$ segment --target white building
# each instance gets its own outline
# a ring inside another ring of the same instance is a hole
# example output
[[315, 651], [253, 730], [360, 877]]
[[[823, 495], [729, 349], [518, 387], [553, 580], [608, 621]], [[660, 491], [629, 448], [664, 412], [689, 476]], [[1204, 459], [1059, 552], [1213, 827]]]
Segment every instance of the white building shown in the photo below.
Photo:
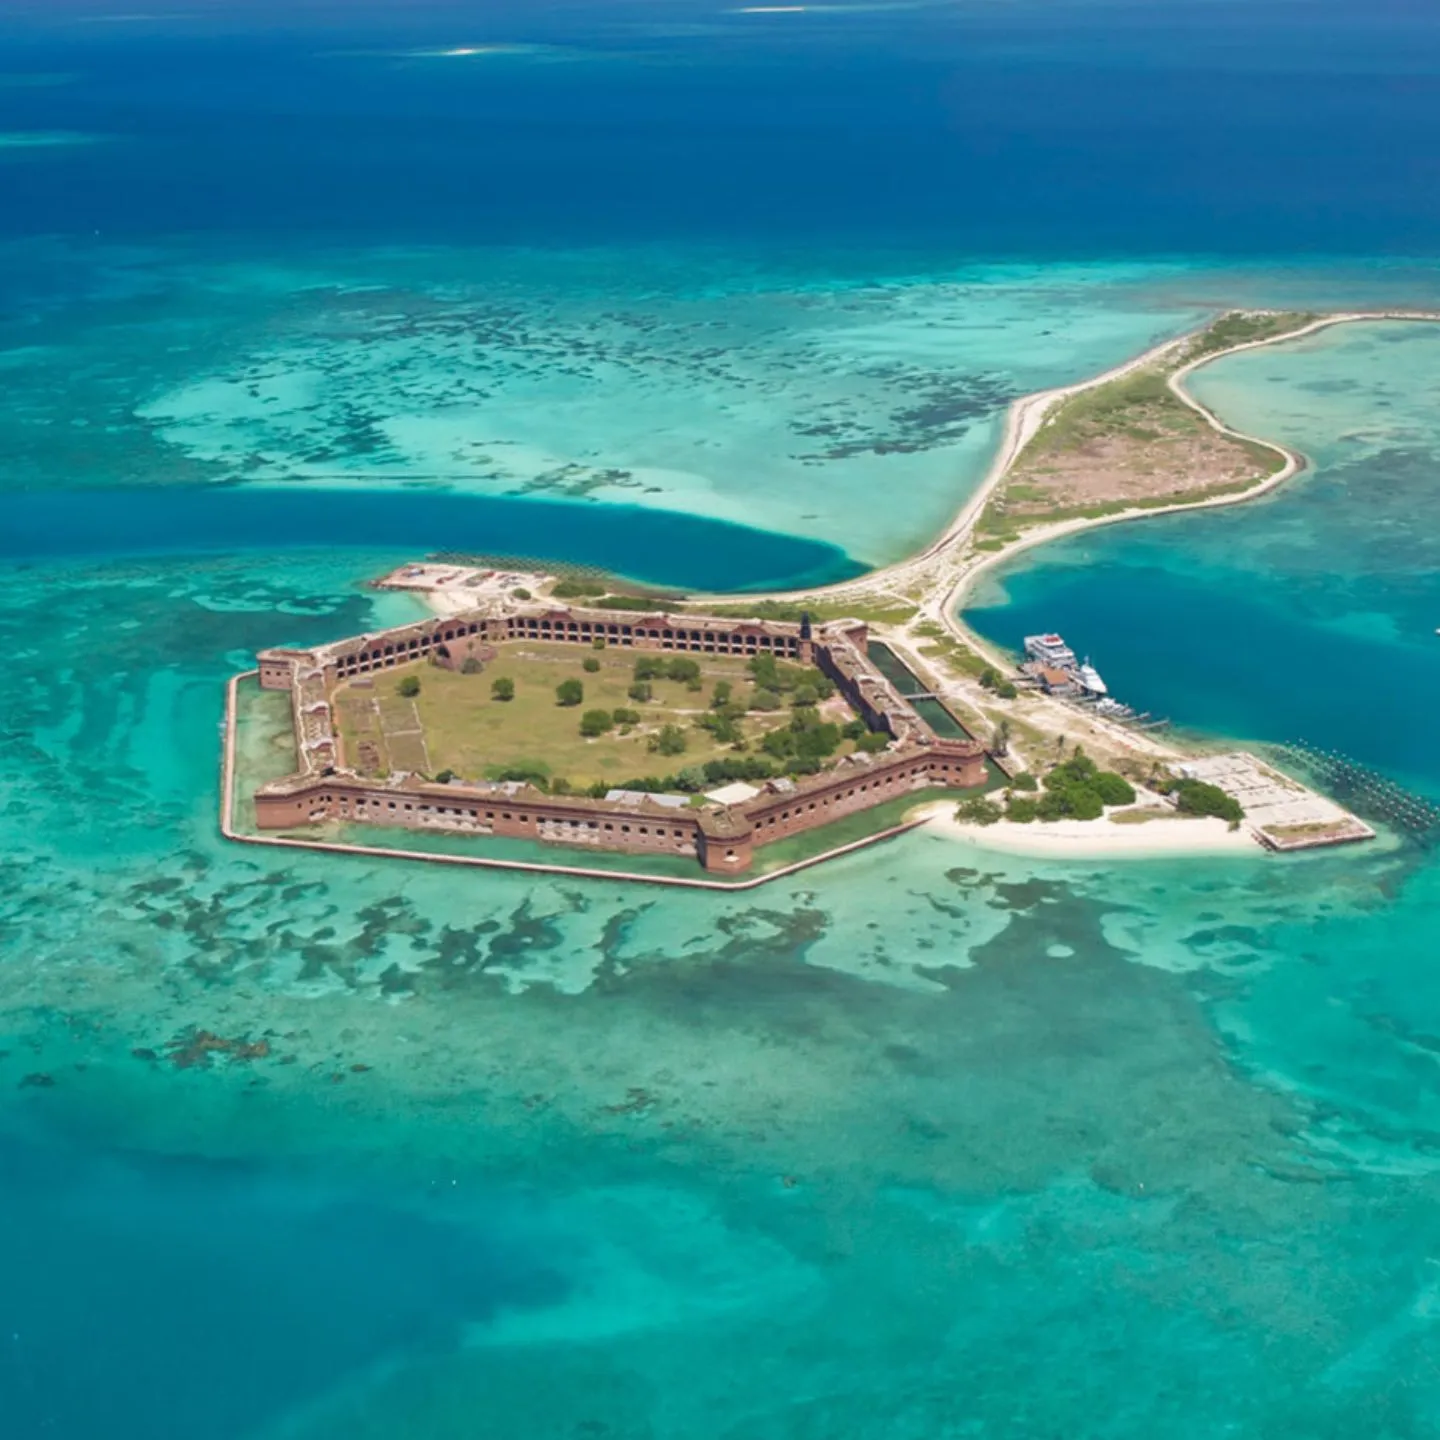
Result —
[[1024, 648], [1028, 657], [1042, 665], [1054, 669], [1073, 670], [1077, 668], [1076, 656], [1059, 634], [1050, 634], [1025, 637]]

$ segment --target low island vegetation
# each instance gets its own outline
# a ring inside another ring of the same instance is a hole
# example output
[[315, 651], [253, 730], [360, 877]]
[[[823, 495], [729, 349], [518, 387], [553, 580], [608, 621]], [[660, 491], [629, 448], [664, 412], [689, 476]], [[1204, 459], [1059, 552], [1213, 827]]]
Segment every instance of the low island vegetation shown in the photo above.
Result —
[[1108, 809], [1135, 804], [1135, 787], [1120, 773], [1102, 769], [1079, 748], [1071, 758], [1053, 766], [1040, 782], [1032, 773], [1021, 772], [1011, 778], [1003, 806], [988, 796], [969, 797], [957, 807], [956, 818], [969, 823], [988, 825], [1003, 819], [1019, 824], [1066, 819], [1098, 820]]
[[1244, 817], [1244, 810], [1240, 802], [1214, 784], [1194, 779], [1184, 778], [1163, 783], [1162, 789], [1173, 797], [1177, 809], [1181, 814], [1218, 817], [1230, 823], [1232, 829], [1238, 827]]
[[1269, 339], [1299, 330], [1315, 318], [1305, 313], [1235, 312], [1225, 316], [1162, 359], [1069, 396], [1051, 412], [1005, 476], [977, 523], [975, 542], [980, 550], [1000, 550], [1035, 525], [1099, 518], [1131, 511], [1198, 503], [1241, 494], [1265, 482], [1282, 469], [1287, 458], [1280, 448], [1229, 434], [1208, 422], [1205, 413], [1177, 393], [1170, 381], [1181, 368], [1239, 345]]

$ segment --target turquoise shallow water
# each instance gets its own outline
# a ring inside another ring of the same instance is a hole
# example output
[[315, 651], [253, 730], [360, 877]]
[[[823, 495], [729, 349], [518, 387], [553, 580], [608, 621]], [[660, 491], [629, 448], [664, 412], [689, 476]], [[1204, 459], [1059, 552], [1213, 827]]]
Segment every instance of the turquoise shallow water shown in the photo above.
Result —
[[1184, 268], [1160, 263], [1059, 266], [967, 264], [940, 271], [858, 270], [854, 256], [821, 252], [802, 265], [775, 251], [669, 246], [563, 250], [282, 248], [266, 259], [232, 245], [171, 242], [138, 252], [103, 246], [66, 255], [64, 288], [54, 285], [55, 250], [12, 243], [0, 295], [24, 296], [24, 308], [0, 320], [10, 401], [0, 421], [7, 488], [192, 482], [564, 500], [676, 511], [827, 542], [872, 565], [900, 558], [942, 528], [984, 471], [1010, 398], [1114, 364], [1196, 320], [1204, 308], [1183, 287]]
[[[1076, 866], [1008, 859], [921, 834], [744, 896], [687, 895], [240, 849], [216, 838], [221, 682], [262, 644], [313, 640], [408, 618], [414, 602], [362, 588], [404, 553], [352, 527], [349, 548], [267, 550], [222, 533], [233, 554], [192, 555], [164, 482], [203, 480], [173, 441], [121, 416], [73, 483], [103, 479], [118, 456], [152, 446], [139, 513], [155, 554], [32, 557], [0, 576], [0, 630], [12, 669], [0, 699], [0, 1165], [8, 1179], [0, 1393], [23, 1434], [188, 1435], [198, 1406], [216, 1436], [471, 1436], [478, 1412], [495, 1435], [834, 1436], [1070, 1433], [1079, 1414], [1108, 1436], [1432, 1434], [1440, 1385], [1434, 1354], [1438, 1094], [1434, 1085], [1436, 865], [1426, 853], [1390, 842], [1337, 855]], [[1118, 689], [1204, 726], [1265, 737], [1291, 728], [1362, 751], [1425, 783], [1435, 776], [1425, 737], [1429, 539], [1409, 522], [1430, 500], [1436, 332], [1354, 330], [1214, 368], [1196, 386], [1228, 416], [1312, 452], [1316, 471], [1265, 505], [1089, 536], [1006, 577], [1012, 603], [978, 618], [999, 636], [1043, 613], [1089, 644]], [[199, 1030], [264, 1049], [176, 1066]], [[1262, 636], [1255, 691], [1233, 684], [1235, 630]], [[1174, 628], [1191, 649], [1154, 696], [1156, 636]], [[29, 492], [62, 476], [37, 438]], [[1347, 668], [1365, 677], [1365, 701], [1325, 678]], [[47, 364], [89, 345], [87, 317]], [[1384, 717], [1371, 753], [1359, 716]], [[1274, 654], [1298, 646], [1291, 684]]]
[[[216, 838], [214, 786], [222, 676], [277, 633], [297, 642], [398, 618], [407, 602], [356, 588], [391, 555], [363, 553], [70, 564], [6, 574], [0, 616], [13, 673], [0, 705], [5, 884], [0, 908], [0, 1162], [11, 1179], [4, 1395], [27, 1433], [88, 1434], [102, 1408], [112, 1434], [186, 1435], [200, 1403], [216, 1435], [470, 1436], [478, 1412], [496, 1435], [934, 1434], [962, 1418], [980, 1433], [1030, 1435], [1103, 1412], [1107, 1435], [1281, 1434], [1428, 1433], [1440, 1386], [1431, 1334], [1436, 1290], [1433, 919], [1439, 873], [1422, 853], [1387, 844], [1345, 854], [1100, 867], [1008, 860], [923, 834], [747, 896], [694, 896], [240, 850]], [[176, 1068], [174, 1057], [197, 1029], [266, 1046], [267, 1054]], [[184, 1387], [159, 1379], [173, 1353], [190, 1355]]]
[[[693, 895], [228, 847], [215, 834], [221, 685], [261, 644], [313, 641], [410, 617], [412, 602], [361, 585], [416, 548], [516, 548], [707, 585], [892, 558], [933, 535], [984, 470], [1007, 399], [1107, 367], [1223, 304], [1433, 303], [1426, 264], [1296, 259], [1296, 238], [1353, 254], [1431, 247], [1433, 123], [1423, 26], [1348, 25], [1326, 4], [1304, 31], [1264, 5], [1212, 6], [1173, 33], [1134, 10], [956, 11], [960, 32], [895, 40], [888, 12], [806, 14], [822, 28], [744, 48], [737, 27], [790, 18], [672, 16], [462, 65], [411, 52], [457, 36], [409, 40], [153, 45], [135, 20], [5, 61], [55, 82], [5, 89], [5, 133], [96, 135], [106, 143], [7, 149], [0, 209], [0, 642], [0, 1412], [7, 1440], [345, 1439], [930, 1440], [940, 1437], [1430, 1437], [1439, 1429], [1435, 858], [1391, 841], [1335, 855], [1102, 865], [1021, 862], [922, 833], [746, 895]], [[1213, 369], [1199, 382], [1228, 415], [1311, 450], [1316, 473], [1264, 506], [1087, 538], [1009, 576], [1010, 605], [978, 617], [999, 636], [1060, 622], [1128, 696], [1212, 731], [1328, 739], [1431, 785], [1435, 342], [1358, 331]], [[1184, 258], [1198, 244], [1247, 259]]]

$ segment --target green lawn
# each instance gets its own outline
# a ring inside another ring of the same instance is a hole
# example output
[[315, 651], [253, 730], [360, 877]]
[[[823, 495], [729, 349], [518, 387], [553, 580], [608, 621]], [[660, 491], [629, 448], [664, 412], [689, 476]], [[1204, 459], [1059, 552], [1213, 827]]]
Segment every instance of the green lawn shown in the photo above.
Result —
[[[376, 772], [406, 768], [433, 775], [448, 769], [465, 780], [492, 778], [500, 771], [524, 768], [569, 781], [574, 787], [668, 772], [733, 753], [694, 726], [694, 720], [709, 709], [716, 682], [728, 679], [738, 700], [752, 693], [745, 661], [741, 658], [694, 655], [702, 670], [702, 690], [693, 693], [683, 682], [654, 679], [649, 703], [628, 698], [637, 652], [623, 649], [595, 651], [570, 645], [526, 641], [505, 645], [480, 674], [465, 675], [420, 662], [375, 675], [371, 689], [345, 684], [337, 691], [335, 709], [347, 763], [358, 764], [359, 742], [380, 743]], [[641, 724], [588, 740], [580, 735], [581, 716], [590, 709], [638, 709]], [[685, 731], [686, 750], [677, 756], [650, 752], [647, 741], [669, 722]], [[788, 710], [746, 716], [743, 733], [753, 745], [768, 729], [788, 723]], [[580, 680], [585, 694], [581, 705], [563, 706], [557, 702], [556, 687], [565, 680]], [[406, 674], [418, 677], [422, 688], [414, 700], [398, 697], [397, 684]], [[514, 682], [515, 698], [507, 702], [492, 698], [492, 684], [503, 677]], [[587, 674], [582, 665], [587, 658], [600, 661], [600, 671]]]

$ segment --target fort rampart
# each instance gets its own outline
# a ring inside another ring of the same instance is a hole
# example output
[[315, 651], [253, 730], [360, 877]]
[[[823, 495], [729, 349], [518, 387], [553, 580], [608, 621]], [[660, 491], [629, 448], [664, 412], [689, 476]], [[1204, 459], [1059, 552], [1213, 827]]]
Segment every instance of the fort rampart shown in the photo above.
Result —
[[[312, 650], [266, 650], [258, 655], [259, 682], [266, 689], [291, 691], [299, 766], [295, 774], [261, 787], [255, 795], [256, 824], [263, 830], [289, 830], [327, 822], [445, 830], [631, 853], [693, 857], [709, 873], [741, 873], [751, 866], [755, 849], [927, 787], [974, 788], [987, 779], [983, 748], [976, 741], [939, 738], [866, 657], [866, 626], [856, 621], [811, 624], [577, 609], [546, 602], [512, 604], [504, 612], [479, 611], [356, 637]], [[820, 774], [768, 781], [740, 803], [689, 802], [673, 796], [609, 800], [549, 795], [519, 782], [435, 782], [413, 774], [373, 780], [345, 768], [333, 726], [332, 696], [337, 683], [423, 658], [453, 667], [498, 645], [528, 639], [691, 653], [751, 657], [764, 654], [819, 666], [871, 728], [888, 733], [891, 745], [882, 753], [848, 755]]]

